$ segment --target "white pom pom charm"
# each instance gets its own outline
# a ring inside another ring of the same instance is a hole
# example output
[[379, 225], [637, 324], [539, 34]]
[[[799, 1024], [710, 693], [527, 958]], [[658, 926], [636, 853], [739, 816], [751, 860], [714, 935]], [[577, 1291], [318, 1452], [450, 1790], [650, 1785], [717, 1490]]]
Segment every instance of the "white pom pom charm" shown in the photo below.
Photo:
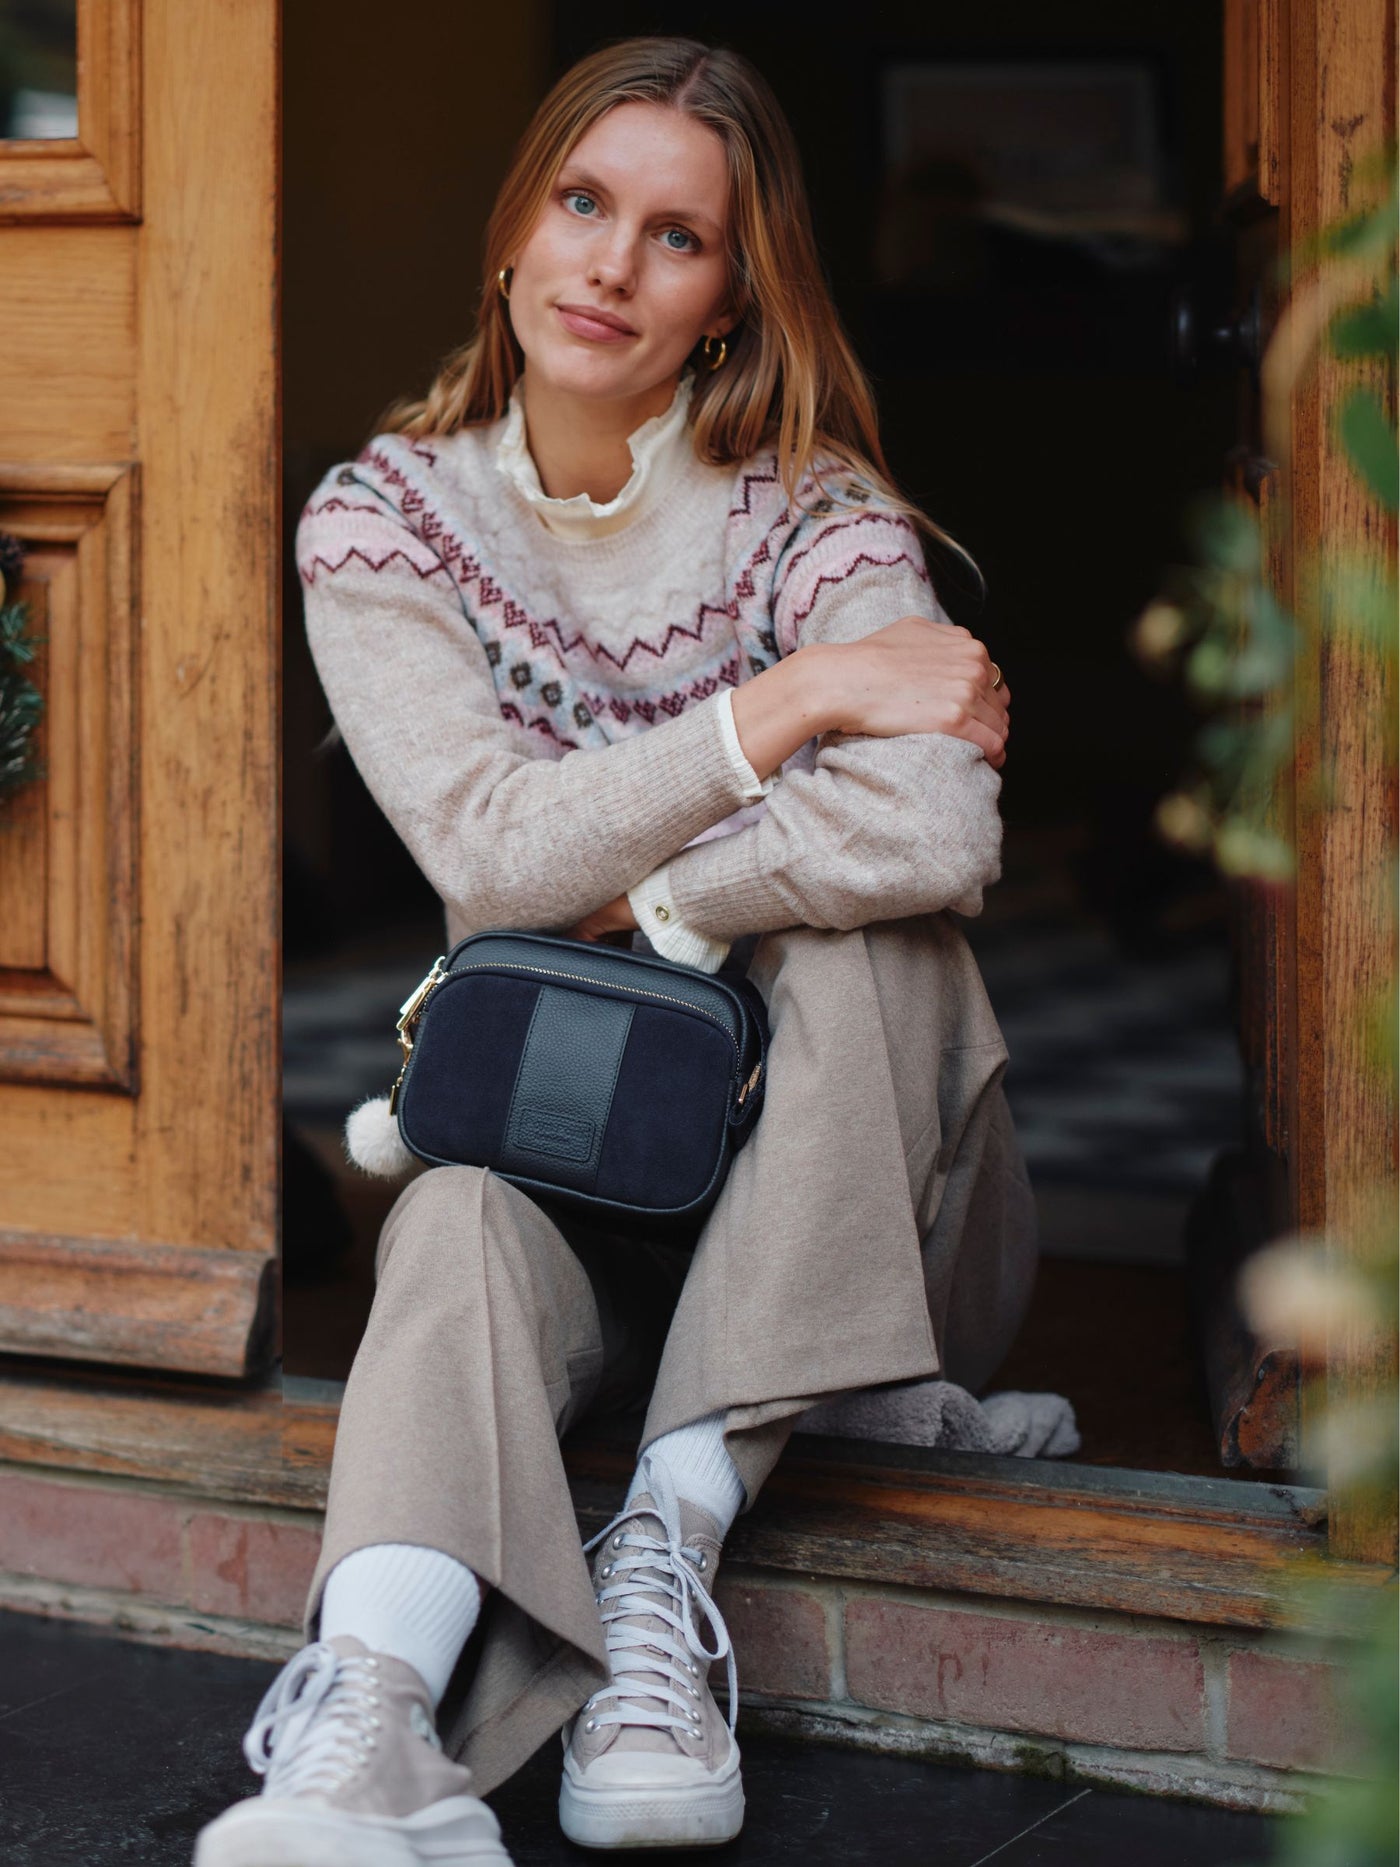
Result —
[[395, 1117], [391, 1112], [389, 1096], [368, 1099], [352, 1110], [345, 1124], [345, 1142], [348, 1158], [366, 1173], [377, 1177], [396, 1178], [404, 1174], [414, 1165], [415, 1157], [402, 1141]]

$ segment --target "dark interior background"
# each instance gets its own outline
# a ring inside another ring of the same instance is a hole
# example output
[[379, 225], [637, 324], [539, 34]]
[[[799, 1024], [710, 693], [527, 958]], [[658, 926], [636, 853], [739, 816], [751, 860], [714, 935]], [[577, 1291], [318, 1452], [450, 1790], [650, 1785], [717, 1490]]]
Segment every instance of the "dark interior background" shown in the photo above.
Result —
[[[1047, 1267], [1024, 1343], [996, 1385], [1058, 1387], [1078, 1405], [1088, 1458], [1110, 1463], [1218, 1470], [1190, 1337], [1181, 1230], [1213, 1156], [1236, 1139], [1240, 1082], [1229, 1013], [1225, 901], [1209, 870], [1161, 843], [1151, 813], [1181, 772], [1194, 722], [1179, 692], [1134, 664], [1126, 633], [1183, 548], [1182, 521], [1192, 496], [1217, 484], [1234, 437], [1237, 385], [1227, 371], [1184, 369], [1171, 344], [1173, 293], [1188, 284], [1202, 300], [1220, 292], [1220, 6], [987, 0], [974, 17], [912, 3], [839, 11], [759, 4], [718, 15], [700, 6], [610, 0], [585, 10], [531, 0], [504, 10], [424, 0], [399, 18], [359, 0], [301, 0], [286, 10], [284, 385], [287, 517], [285, 814], [288, 1046], [287, 1369], [311, 1377], [343, 1376], [369, 1300], [368, 1255], [391, 1193], [344, 1172], [337, 1135], [346, 1108], [393, 1077], [395, 1008], [441, 947], [439, 906], [337, 746], [305, 645], [289, 543], [302, 502], [326, 467], [357, 452], [393, 396], [425, 387], [441, 357], [468, 333], [479, 287], [480, 234], [515, 139], [552, 76], [599, 42], [633, 32], [683, 32], [744, 51], [771, 81], [798, 135], [831, 290], [875, 381], [895, 477], [975, 556], [987, 579], [985, 601], [953, 560], [930, 564], [947, 610], [986, 639], [1015, 691], [1015, 728], [1005, 780], [1006, 877], [969, 927], [1013, 1053], [1008, 1083], [1041, 1199]], [[969, 150], [966, 109], [941, 139], [938, 84], [965, 92], [983, 86], [982, 154]]]

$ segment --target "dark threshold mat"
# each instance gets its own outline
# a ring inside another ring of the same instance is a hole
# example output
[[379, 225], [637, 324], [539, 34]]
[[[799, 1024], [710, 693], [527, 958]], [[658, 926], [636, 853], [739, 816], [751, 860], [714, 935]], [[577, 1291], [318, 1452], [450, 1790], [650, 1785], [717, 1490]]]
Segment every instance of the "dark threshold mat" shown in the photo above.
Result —
[[[91, 1629], [0, 1613], [0, 1860], [8, 1867], [187, 1867], [197, 1828], [255, 1786], [241, 1756], [241, 1737], [276, 1667], [256, 1662], [142, 1646]], [[1249, 1867], [1270, 1859], [1276, 1822], [1261, 1818], [976, 1770], [952, 1768], [751, 1734], [744, 1740], [747, 1823], [738, 1841], [704, 1855], [718, 1864], [800, 1862], [809, 1867], [877, 1860], [884, 1867], [978, 1867], [990, 1859], [1003, 1867]], [[555, 1738], [491, 1799], [518, 1867], [598, 1860], [562, 1840], [555, 1819], [560, 1749]], [[647, 1854], [647, 1862], [696, 1856]]]

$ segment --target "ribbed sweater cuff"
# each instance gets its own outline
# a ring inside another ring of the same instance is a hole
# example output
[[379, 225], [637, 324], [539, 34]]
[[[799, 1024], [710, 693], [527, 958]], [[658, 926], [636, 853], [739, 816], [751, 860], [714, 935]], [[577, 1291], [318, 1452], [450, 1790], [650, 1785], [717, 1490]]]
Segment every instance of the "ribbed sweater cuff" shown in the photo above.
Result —
[[685, 926], [714, 940], [733, 941], [747, 933], [761, 933], [802, 923], [801, 918], [769, 876], [756, 870], [753, 831], [743, 831], [682, 850], [666, 867], [671, 900]]
[[688, 926], [671, 899], [668, 876], [669, 865], [664, 864], [627, 893], [639, 928], [658, 954], [676, 963], [712, 973], [720, 969], [729, 951], [729, 942], [713, 939]]
[[[586, 751], [567, 755], [568, 759], [606, 757], [625, 761], [625, 771], [611, 801], [600, 795], [596, 832], [600, 838], [615, 839], [619, 847], [636, 840], [638, 823], [655, 825], [655, 855], [642, 872], [649, 873], [696, 835], [729, 817], [749, 800], [728, 746], [721, 711], [720, 692], [672, 719], [608, 749], [607, 754]], [[615, 803], [617, 820], [609, 822], [605, 804]]]

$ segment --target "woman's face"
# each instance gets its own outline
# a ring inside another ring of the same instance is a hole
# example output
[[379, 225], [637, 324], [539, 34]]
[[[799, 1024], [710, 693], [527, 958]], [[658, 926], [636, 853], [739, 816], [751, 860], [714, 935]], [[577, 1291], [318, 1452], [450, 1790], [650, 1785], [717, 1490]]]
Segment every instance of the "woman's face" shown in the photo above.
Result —
[[725, 241], [728, 183], [724, 146], [716, 133], [678, 110], [633, 101], [616, 106], [591, 127], [564, 161], [540, 219], [513, 260], [509, 312], [533, 385], [596, 398], [645, 398], [651, 390], [672, 388], [687, 357], [703, 334], [720, 335], [730, 327]]

